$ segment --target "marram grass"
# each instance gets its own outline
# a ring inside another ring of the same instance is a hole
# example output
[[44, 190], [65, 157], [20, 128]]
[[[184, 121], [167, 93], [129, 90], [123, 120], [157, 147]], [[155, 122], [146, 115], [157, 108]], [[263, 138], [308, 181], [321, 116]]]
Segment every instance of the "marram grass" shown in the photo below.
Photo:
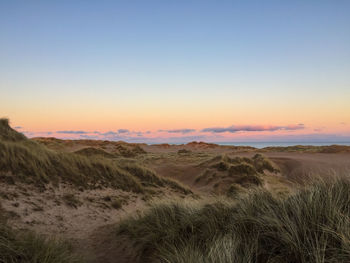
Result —
[[317, 263], [334, 262], [350, 262], [350, 181], [346, 179], [339, 179], [332, 182], [320, 182], [285, 199], [277, 199], [268, 192], [260, 190], [256, 190], [248, 195], [235, 201], [219, 201], [187, 203], [172, 202], [155, 205], [144, 214], [124, 221], [118, 229], [118, 237], [128, 238], [134, 245], [138, 258], [143, 262], [197, 263], [202, 262], [212, 263], [217, 262], [263, 262], [276, 263], [313, 262]]

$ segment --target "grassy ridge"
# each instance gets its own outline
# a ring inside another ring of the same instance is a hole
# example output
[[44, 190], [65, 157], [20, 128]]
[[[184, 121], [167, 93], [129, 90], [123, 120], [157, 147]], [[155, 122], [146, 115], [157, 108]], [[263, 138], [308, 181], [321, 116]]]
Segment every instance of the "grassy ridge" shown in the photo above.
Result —
[[191, 194], [192, 192], [189, 188], [176, 181], [172, 179], [162, 177], [158, 176], [155, 172], [148, 169], [139, 165], [135, 164], [126, 163], [126, 164], [121, 165], [121, 167], [132, 174], [136, 177], [141, 180], [142, 184], [146, 186], [160, 186], [162, 187], [167, 186], [173, 189], [183, 193], [186, 194]]
[[235, 202], [221, 201], [183, 204], [175, 202], [164, 204], [156, 205], [143, 215], [128, 219], [122, 223], [118, 229], [119, 237], [128, 237], [134, 244], [137, 255], [144, 262], [188, 262], [303, 262], [350, 262], [350, 180], [341, 179], [332, 183], [326, 182], [317, 184], [285, 199], [277, 199], [268, 192], [259, 190]]
[[156, 183], [157, 186], [161, 186], [166, 185], [175, 190], [181, 190], [186, 193], [191, 192], [175, 181], [161, 178], [155, 174], [150, 172], [146, 169], [133, 164], [123, 168], [111, 159], [107, 158], [92, 156], [84, 156], [79, 154], [64, 152], [58, 152], [51, 150], [36, 142], [28, 139], [23, 135], [10, 128], [8, 120], [4, 119], [0, 119], [0, 158], [0, 178], [9, 183], [15, 183], [16, 180], [27, 183], [43, 186], [48, 183], [56, 185], [61, 182], [70, 183], [75, 186], [90, 189], [102, 187], [111, 187], [133, 192], [142, 193], [146, 191], [145, 186], [151, 183]]
[[100, 186], [108, 186], [118, 188], [129, 191], [141, 192], [142, 188], [139, 182], [131, 175], [118, 167], [108, 160], [94, 159], [70, 153], [59, 153], [51, 151], [46, 148], [31, 141], [15, 142], [0, 141], [0, 169], [2, 177], [8, 181], [13, 180], [17, 180], [38, 185], [43, 185], [50, 182], [56, 184], [62, 181], [86, 188], [92, 188]]
[[26, 140], [26, 137], [22, 134], [15, 131], [9, 126], [9, 120], [5, 118], [0, 118], [0, 140], [8, 141], [12, 141], [14, 142], [18, 141], [22, 141]]

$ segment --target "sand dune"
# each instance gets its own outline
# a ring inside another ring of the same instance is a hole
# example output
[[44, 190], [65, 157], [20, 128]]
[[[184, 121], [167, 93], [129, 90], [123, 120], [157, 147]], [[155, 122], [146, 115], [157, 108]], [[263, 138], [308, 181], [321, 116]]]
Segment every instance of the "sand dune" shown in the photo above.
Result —
[[[35, 138], [31, 141], [10, 128], [7, 123], [2, 122], [0, 152], [2, 158], [0, 170], [1, 179], [0, 192], [2, 209], [6, 212], [8, 222], [14, 229], [28, 229], [44, 235], [53, 235], [70, 241], [78, 253], [84, 256], [86, 262], [115, 262], [113, 258], [118, 257], [120, 262], [132, 262], [133, 248], [125, 243], [122, 247], [111, 234], [116, 227], [123, 219], [147, 210], [149, 203], [158, 200], [203, 200], [220, 197], [234, 199], [256, 188], [268, 190], [274, 197], [283, 198], [303, 188], [310, 178], [343, 176], [348, 176], [350, 169], [350, 153], [347, 147], [322, 147], [266, 148], [261, 150], [249, 147], [222, 146], [200, 142], [194, 142], [183, 145], [162, 144], [158, 145], [134, 144], [119, 142], [84, 140], [60, 140], [53, 138]], [[72, 179], [65, 176], [64, 171], [71, 175]], [[42, 177], [35, 177], [38, 170]], [[50, 173], [58, 171], [54, 178]], [[33, 163], [28, 167], [29, 159]], [[97, 171], [96, 167], [105, 167]], [[90, 168], [84, 169], [87, 164]]]

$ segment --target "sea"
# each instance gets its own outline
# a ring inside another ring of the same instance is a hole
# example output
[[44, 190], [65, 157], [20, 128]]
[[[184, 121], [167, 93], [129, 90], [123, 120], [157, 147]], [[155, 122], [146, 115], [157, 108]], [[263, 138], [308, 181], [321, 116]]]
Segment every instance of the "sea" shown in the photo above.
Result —
[[350, 146], [350, 142], [216, 142], [216, 144], [220, 145], [224, 145], [245, 146], [249, 146], [261, 149], [261, 148], [268, 147], [283, 147], [299, 145], [316, 146], [338, 145], [343, 145]]

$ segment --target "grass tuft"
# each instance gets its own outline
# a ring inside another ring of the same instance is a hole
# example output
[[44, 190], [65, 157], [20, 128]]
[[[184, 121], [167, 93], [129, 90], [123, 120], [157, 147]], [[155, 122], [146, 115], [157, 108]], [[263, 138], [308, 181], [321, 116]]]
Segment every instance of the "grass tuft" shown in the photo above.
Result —
[[172, 179], [160, 177], [155, 172], [140, 165], [133, 163], [128, 163], [124, 164], [119, 165], [124, 169], [132, 174], [140, 180], [143, 186], [151, 186], [158, 187], [158, 186], [162, 187], [167, 186], [173, 189], [174, 190], [179, 191], [185, 194], [192, 194], [192, 191], [187, 187], [183, 185], [179, 182]]
[[0, 262], [7, 263], [24, 263], [22, 262], [31, 263], [76, 263], [81, 262], [80, 258], [73, 254], [71, 246], [66, 242], [56, 240], [35, 234], [35, 233], [27, 231], [25, 232], [21, 231], [21, 232], [14, 230], [7, 225], [4, 218], [4, 211], [0, 209]]
[[17, 141], [22, 141], [26, 140], [26, 138], [23, 134], [16, 131], [11, 128], [9, 124], [9, 120], [6, 118], [0, 118], [0, 140], [4, 140], [16, 142]]
[[67, 205], [74, 208], [77, 208], [82, 205], [82, 202], [73, 194], [65, 194], [63, 197], [63, 199], [66, 204]]
[[256, 190], [243, 197], [239, 197], [237, 202], [219, 200], [214, 202], [194, 203], [187, 204], [176, 202], [155, 205], [143, 215], [125, 220], [118, 229], [119, 237], [127, 237], [135, 244], [135, 252], [143, 262], [194, 262], [257, 262], [265, 263], [270, 262], [285, 263], [300, 262], [350, 262], [350, 179], [340, 179], [332, 182], [320, 182], [285, 199], [278, 199], [265, 190]]

